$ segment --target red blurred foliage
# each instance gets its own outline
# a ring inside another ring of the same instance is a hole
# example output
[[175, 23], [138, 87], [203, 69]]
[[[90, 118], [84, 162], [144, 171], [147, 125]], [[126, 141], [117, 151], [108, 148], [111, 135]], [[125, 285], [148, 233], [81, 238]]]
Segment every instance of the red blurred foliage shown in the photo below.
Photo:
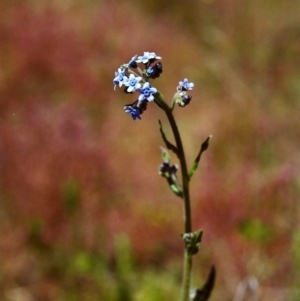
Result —
[[250, 274], [255, 274], [263, 285], [285, 286], [294, 280], [290, 275], [295, 274], [291, 249], [294, 231], [299, 225], [299, 162], [298, 158], [300, 125], [298, 121], [299, 93], [299, 21], [293, 13], [289, 23], [286, 16], [298, 6], [293, 1], [284, 9], [279, 3], [270, 11], [266, 4], [256, 11], [258, 1], [245, 5], [233, 0], [217, 1], [191, 1], [190, 7], [178, 2], [174, 7], [164, 1], [154, 1], [145, 11], [133, 2], [104, 1], [82, 7], [75, 1], [68, 6], [61, 5], [11, 2], [0, 6], [0, 179], [1, 221], [0, 236], [0, 263], [3, 267], [0, 289], [39, 282], [33, 293], [41, 300], [54, 300], [59, 294], [60, 282], [49, 277], [43, 261], [36, 253], [36, 249], [49, 250], [63, 249], [67, 253], [82, 248], [88, 252], [106, 253], [108, 258], [114, 256], [114, 235], [122, 231], [129, 235], [136, 261], [146, 264], [163, 259], [167, 262], [181, 254], [182, 244], [179, 234], [182, 230], [181, 202], [173, 196], [157, 173], [160, 157], [159, 148], [161, 144], [156, 119], [161, 118], [169, 134], [162, 115], [152, 106], [146, 111], [141, 122], [133, 122], [122, 111], [123, 105], [135, 100], [113, 91], [112, 79], [115, 70], [135, 54], [150, 50], [164, 57], [164, 73], [157, 86], [167, 98], [171, 97], [178, 80], [187, 77], [196, 84], [191, 106], [176, 112], [190, 164], [202, 141], [210, 134], [214, 135], [210, 147], [201, 160], [198, 174], [191, 180], [194, 228], [204, 228], [201, 265], [215, 261], [222, 289], [232, 295], [239, 280]]

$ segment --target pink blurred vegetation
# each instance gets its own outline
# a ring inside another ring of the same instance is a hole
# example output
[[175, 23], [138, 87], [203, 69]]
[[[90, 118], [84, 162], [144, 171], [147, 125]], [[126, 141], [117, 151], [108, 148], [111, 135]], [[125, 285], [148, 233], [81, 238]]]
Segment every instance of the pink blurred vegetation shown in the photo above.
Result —
[[[182, 230], [182, 205], [158, 174], [158, 166], [161, 162], [158, 117], [162, 121], [171, 140], [164, 114], [153, 104], [142, 116], [142, 121], [133, 121], [123, 111], [123, 105], [135, 101], [134, 96], [113, 90], [112, 80], [116, 69], [134, 55], [153, 50], [163, 58], [164, 73], [153, 84], [170, 100], [179, 80], [186, 77], [195, 84], [192, 103], [184, 109], [176, 108], [176, 115], [190, 165], [207, 135], [213, 135], [210, 147], [203, 157], [191, 184], [194, 229], [202, 228], [204, 232], [203, 242], [194, 267], [195, 286], [204, 279], [212, 262], [217, 267], [217, 283], [211, 300], [232, 300], [239, 282], [249, 276], [255, 276], [259, 283], [260, 300], [292, 300], [300, 275], [300, 239], [299, 174], [300, 124], [299, 119], [300, 97], [300, 36], [299, 1], [180, 0], [174, 1], [72, 1], [5, 1], [0, 4], [0, 210], [0, 298], [7, 301], [90, 300], [118, 300], [105, 298], [105, 284], [95, 279], [100, 271], [108, 277], [114, 277], [116, 236], [128, 235], [133, 261], [139, 270], [156, 267], [158, 272], [173, 268], [180, 284], [182, 243], [179, 234]], [[87, 257], [93, 259], [88, 267], [82, 267], [80, 259]], [[67, 292], [76, 289], [78, 296], [67, 298]], [[18, 288], [22, 289], [19, 299], [13, 297]]]

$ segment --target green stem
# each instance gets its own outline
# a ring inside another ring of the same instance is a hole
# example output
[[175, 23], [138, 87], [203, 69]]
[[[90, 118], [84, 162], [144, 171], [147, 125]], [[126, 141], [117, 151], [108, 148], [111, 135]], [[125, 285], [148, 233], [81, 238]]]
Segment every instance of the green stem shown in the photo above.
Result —
[[192, 255], [188, 254], [188, 252], [186, 249], [184, 255], [183, 275], [182, 290], [181, 301], [187, 301], [189, 300], [190, 286], [191, 280], [192, 262]]
[[[184, 213], [185, 233], [192, 233], [191, 210], [190, 206], [189, 183], [189, 178], [186, 161], [184, 150], [181, 138], [174, 116], [172, 112], [172, 108], [164, 101], [162, 95], [159, 93], [155, 93], [155, 102], [159, 107], [163, 109], [166, 114], [172, 130], [176, 144], [178, 152], [178, 158], [180, 162], [182, 177], [183, 200], [184, 206]], [[181, 301], [189, 301], [189, 296], [190, 287], [192, 264], [192, 256], [188, 254], [187, 250], [185, 250], [183, 269], [183, 275], [182, 290]]]

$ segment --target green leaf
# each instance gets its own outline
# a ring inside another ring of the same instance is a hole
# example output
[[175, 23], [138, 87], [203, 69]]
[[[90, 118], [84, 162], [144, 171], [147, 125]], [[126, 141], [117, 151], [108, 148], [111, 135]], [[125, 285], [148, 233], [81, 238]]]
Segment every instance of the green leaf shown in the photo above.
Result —
[[175, 194], [176, 195], [182, 198], [183, 195], [182, 190], [180, 186], [176, 185], [178, 183], [169, 185], [171, 189]]
[[163, 162], [170, 163], [170, 156], [168, 152], [164, 147], [160, 147], [162, 151], [162, 156]]
[[216, 273], [215, 267], [213, 266], [212, 265], [210, 272], [210, 273], [206, 282], [201, 289], [197, 289], [193, 298], [191, 299], [194, 301], [207, 301], [209, 298], [213, 289], [215, 281]]
[[177, 155], [178, 155], [178, 152], [177, 147], [167, 140], [166, 136], [163, 130], [161, 121], [159, 119], [160, 131], [161, 135], [164, 142], [167, 148], [172, 151]]
[[189, 176], [190, 180], [196, 170], [198, 166], [202, 153], [208, 149], [210, 138], [211, 140], [212, 136], [211, 134], [202, 144], [199, 152], [194, 162], [190, 171], [189, 172]]

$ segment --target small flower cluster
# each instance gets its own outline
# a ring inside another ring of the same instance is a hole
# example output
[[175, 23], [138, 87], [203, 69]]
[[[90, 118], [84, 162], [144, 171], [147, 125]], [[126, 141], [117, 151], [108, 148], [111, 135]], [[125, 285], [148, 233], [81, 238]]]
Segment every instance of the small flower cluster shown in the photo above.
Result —
[[194, 86], [194, 84], [189, 82], [188, 79], [185, 78], [184, 80], [179, 82], [179, 84], [177, 88], [177, 92], [175, 94], [173, 98], [174, 103], [178, 104], [180, 107], [184, 107], [189, 104], [192, 98], [192, 96], [188, 95], [187, 92], [188, 90], [192, 90]]
[[[131, 94], [136, 91], [140, 93], [138, 99], [131, 104], [124, 105], [125, 112], [130, 114], [134, 120], [137, 119], [141, 119], [140, 115], [147, 109], [148, 102], [153, 102], [154, 98], [153, 94], [157, 93], [157, 89], [151, 86], [148, 80], [158, 78], [162, 72], [162, 66], [161, 62], [154, 63], [162, 58], [153, 52], [144, 52], [144, 55], [140, 56], [135, 55], [128, 63], [121, 66], [115, 74], [115, 77], [113, 81], [115, 88], [118, 84], [119, 87], [125, 86], [124, 91], [125, 93], [129, 93]], [[140, 63], [144, 65], [144, 71], [141, 70], [138, 65]]]
[[178, 167], [175, 163], [175, 165], [170, 165], [170, 156], [168, 152], [165, 148], [161, 147], [162, 151], [163, 162], [159, 167], [159, 175], [160, 175], [166, 179], [172, 191], [178, 196], [182, 197], [182, 189], [179, 184], [178, 181], [176, 173], [178, 169]]
[[[158, 78], [163, 70], [162, 63], [156, 61], [163, 59], [153, 52], [144, 52], [144, 55], [140, 56], [136, 55], [127, 63], [119, 67], [117, 72], [115, 72], [115, 77], [113, 80], [115, 90], [117, 85], [120, 87], [124, 86], [124, 92], [128, 94], [132, 94], [136, 91], [140, 93], [139, 97], [132, 103], [124, 106], [124, 111], [130, 114], [133, 120], [141, 119], [140, 115], [147, 109], [147, 103], [155, 101], [155, 96], [158, 92], [158, 90], [150, 85], [149, 80]], [[194, 84], [189, 82], [186, 78], [182, 81], [180, 81], [173, 99], [173, 105], [177, 104], [182, 107], [188, 105], [192, 98], [187, 92], [188, 90], [192, 90]], [[141, 70], [138, 64], [143, 64], [144, 70]]]

